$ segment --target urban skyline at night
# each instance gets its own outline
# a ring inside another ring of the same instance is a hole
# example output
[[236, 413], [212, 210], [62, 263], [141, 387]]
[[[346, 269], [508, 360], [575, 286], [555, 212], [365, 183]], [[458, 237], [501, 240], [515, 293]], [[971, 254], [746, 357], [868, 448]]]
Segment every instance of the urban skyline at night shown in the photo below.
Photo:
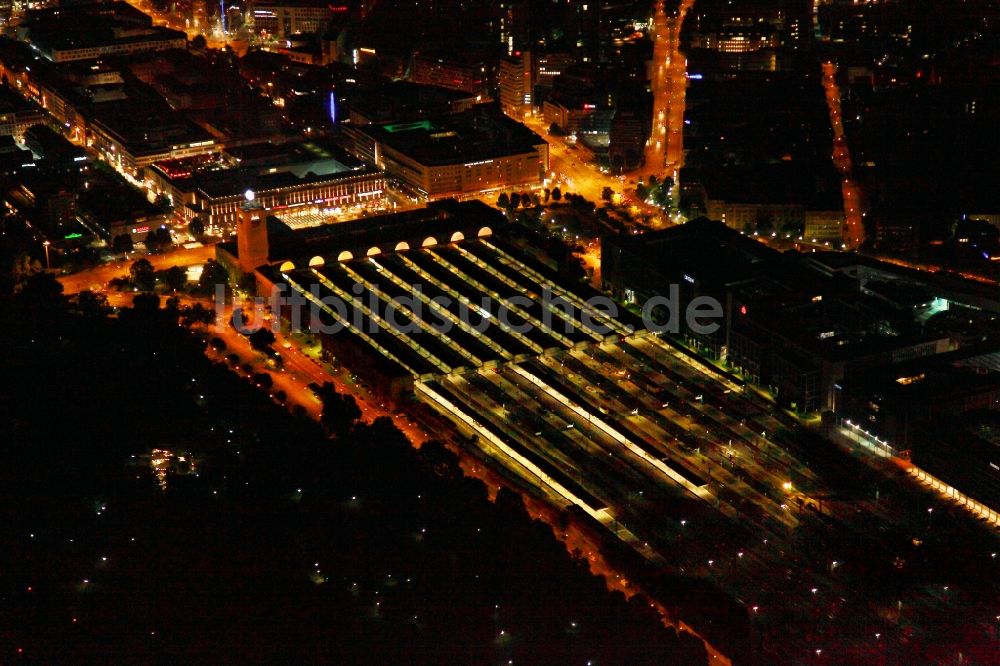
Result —
[[0, 6], [0, 310], [5, 386], [0, 402], [0, 663], [227, 663], [800, 666], [1000, 664], [1000, 49], [994, 0], [196, 0], [16, 0]]

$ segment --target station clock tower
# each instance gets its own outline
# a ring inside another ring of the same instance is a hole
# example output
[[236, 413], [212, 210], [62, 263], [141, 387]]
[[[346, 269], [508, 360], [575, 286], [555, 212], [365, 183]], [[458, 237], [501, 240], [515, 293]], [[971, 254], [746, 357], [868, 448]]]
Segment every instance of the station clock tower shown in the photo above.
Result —
[[237, 244], [238, 260], [240, 271], [245, 274], [251, 274], [259, 267], [268, 263], [269, 257], [269, 249], [265, 211], [252, 190], [246, 190], [245, 199], [240, 209], [237, 226]]

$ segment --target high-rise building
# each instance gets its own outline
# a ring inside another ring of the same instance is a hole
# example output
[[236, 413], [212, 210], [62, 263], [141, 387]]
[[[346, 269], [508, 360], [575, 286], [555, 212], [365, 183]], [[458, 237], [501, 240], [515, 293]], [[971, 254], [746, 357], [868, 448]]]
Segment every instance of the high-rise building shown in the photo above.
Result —
[[530, 52], [518, 53], [501, 60], [499, 71], [499, 85], [501, 108], [508, 115], [515, 119], [521, 119], [531, 110], [532, 102], [532, 93], [534, 85], [534, 75], [533, 60]]
[[567, 9], [564, 29], [567, 38], [573, 46], [574, 53], [582, 62], [595, 62], [599, 59], [600, 47], [599, 37], [601, 4], [600, 0], [579, 0]]
[[512, 55], [517, 52], [526, 50], [530, 43], [530, 0], [500, 0], [497, 7], [498, 15], [497, 19], [499, 36], [500, 41], [506, 49], [508, 55]]
[[240, 209], [237, 230], [237, 247], [239, 267], [244, 274], [252, 274], [255, 269], [268, 263], [269, 249], [266, 220], [263, 207], [257, 200], [253, 191], [248, 190], [245, 194], [246, 199]]
[[556, 78], [560, 76], [575, 63], [574, 59], [572, 55], [567, 53], [545, 53], [532, 56], [536, 66], [536, 71], [537, 85], [545, 87], [552, 87]]

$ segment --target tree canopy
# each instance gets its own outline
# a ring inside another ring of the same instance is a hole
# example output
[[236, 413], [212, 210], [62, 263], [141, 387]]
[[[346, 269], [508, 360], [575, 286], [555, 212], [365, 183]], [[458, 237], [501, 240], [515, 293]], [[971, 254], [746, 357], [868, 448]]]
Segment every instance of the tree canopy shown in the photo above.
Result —
[[155, 284], [155, 271], [150, 261], [145, 258], [140, 258], [132, 263], [129, 270], [130, 279], [135, 288], [141, 291], [153, 291]]
[[188, 224], [188, 229], [192, 236], [199, 239], [205, 232], [205, 223], [198, 217], [194, 217]]

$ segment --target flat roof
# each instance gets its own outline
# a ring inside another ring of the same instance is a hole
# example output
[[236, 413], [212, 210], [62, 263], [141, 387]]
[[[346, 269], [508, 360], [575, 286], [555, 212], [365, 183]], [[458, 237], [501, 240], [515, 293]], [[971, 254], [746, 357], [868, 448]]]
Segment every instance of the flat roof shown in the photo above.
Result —
[[[889, 397], [893, 395], [905, 396], [907, 401], [935, 395], [939, 391], [958, 394], [978, 386], [993, 385], [1000, 387], [1000, 343], [994, 342], [987, 348], [966, 347], [933, 356], [908, 359], [892, 365], [859, 372], [844, 380], [844, 386], [848, 388], [863, 387], [870, 390], [877, 390]], [[907, 381], [899, 381], [901, 377], [912, 379]]]
[[183, 146], [199, 142], [214, 142], [213, 137], [193, 122], [171, 109], [162, 98], [150, 91], [147, 95], [143, 85], [132, 83], [129, 89], [127, 103], [109, 102], [95, 104], [93, 116], [95, 122], [110, 132], [135, 156], [158, 153], [176, 146]]
[[239, 163], [241, 167], [267, 169], [290, 172], [301, 178], [305, 178], [309, 174], [317, 176], [325, 176], [349, 172], [362, 172], [366, 165], [332, 142], [323, 139], [279, 143], [266, 142], [225, 149], [225, 154]]
[[408, 81], [393, 81], [384, 83], [366, 85], [350, 89], [344, 97], [345, 104], [351, 113], [361, 116], [369, 122], [401, 124], [404, 120], [419, 121], [429, 115], [438, 115], [451, 113], [457, 103], [474, 104], [477, 94], [428, 84], [420, 84]]
[[112, 2], [75, 5], [29, 11], [22, 25], [29, 32], [31, 44], [43, 52], [64, 51], [138, 42], [186, 39], [186, 35], [182, 32], [154, 25], [150, 17], [125, 2]]
[[750, 168], [725, 167], [719, 168], [687, 169], [683, 180], [700, 182], [704, 187], [709, 198], [734, 203], [782, 205], [800, 204], [807, 210], [843, 210], [841, 179], [830, 162], [824, 163], [805, 163], [801, 160], [776, 163]]
[[248, 189], [261, 193], [281, 188], [314, 183], [332, 181], [377, 173], [373, 168], [363, 168], [319, 174], [308, 173], [301, 177], [292, 171], [278, 171], [274, 173], [264, 173], [252, 168], [233, 168], [228, 169], [204, 171], [179, 180], [176, 184], [180, 189], [198, 189], [210, 198], [222, 198], [241, 195]]
[[671, 268], [690, 276], [719, 284], [723, 284], [755, 277], [750, 267], [761, 262], [778, 259], [780, 253], [728, 227], [720, 222], [699, 218], [678, 226], [639, 235], [606, 237], [602, 241], [643, 259], [651, 266], [662, 266], [665, 257], [670, 257]]
[[460, 164], [533, 152], [546, 141], [522, 124], [510, 118], [491, 105], [478, 105], [466, 111], [441, 117], [405, 123], [398, 122], [360, 126], [359, 131], [425, 165], [436, 166]]

